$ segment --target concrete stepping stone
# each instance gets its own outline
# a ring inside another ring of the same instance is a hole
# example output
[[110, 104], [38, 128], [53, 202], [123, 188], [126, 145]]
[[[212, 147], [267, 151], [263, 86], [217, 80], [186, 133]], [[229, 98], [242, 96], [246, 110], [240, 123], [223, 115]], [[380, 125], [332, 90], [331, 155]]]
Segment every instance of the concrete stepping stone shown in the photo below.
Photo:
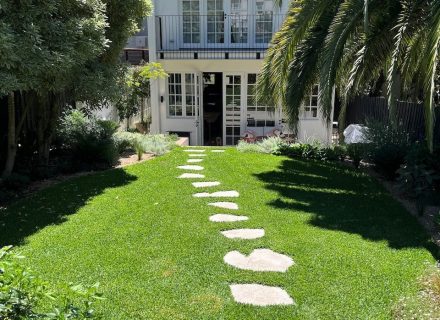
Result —
[[199, 163], [203, 161], [205, 159], [189, 159], [188, 158], [187, 163]]
[[205, 198], [212, 197], [216, 198], [223, 197], [239, 197], [239, 193], [236, 191], [217, 191], [219, 192], [207, 193], [199, 193], [193, 194], [194, 197], [199, 198]]
[[220, 185], [222, 183], [215, 181], [211, 182], [193, 182], [192, 184], [195, 188], [199, 188], [212, 187]]
[[202, 153], [206, 151], [203, 149], [185, 149], [184, 152], [197, 153]]
[[246, 304], [257, 306], [265, 306], [288, 305], [293, 305], [294, 301], [284, 289], [278, 287], [274, 287], [257, 284], [231, 284], [230, 287], [232, 295], [234, 299], [237, 303]]
[[196, 165], [184, 165], [182, 166], [178, 166], [177, 168], [184, 170], [189, 170], [200, 171], [204, 169], [204, 167]]
[[210, 216], [209, 220], [212, 222], [220, 222], [218, 223], [225, 222], [230, 222], [247, 221], [249, 218], [246, 216], [241, 216], [225, 214], [216, 214], [211, 216]]
[[188, 154], [189, 157], [205, 157], [208, 155], [204, 154]]
[[246, 256], [238, 251], [232, 251], [228, 253], [224, 256], [224, 262], [230, 265], [239, 269], [246, 270], [261, 272], [285, 272], [294, 264], [293, 260], [289, 257], [285, 255], [277, 253], [269, 249], [255, 249], [250, 255]]
[[215, 202], [213, 203], [208, 203], [208, 205], [220, 208], [234, 210], [238, 210], [238, 205], [236, 203], [230, 202]]
[[226, 151], [224, 150], [213, 150], [210, 152], [217, 153], [222, 153]]
[[265, 233], [264, 229], [231, 229], [233, 230], [229, 230], [221, 231], [222, 235], [230, 239], [242, 239], [246, 240], [257, 239], [262, 237], [266, 234]]
[[184, 179], [204, 179], [205, 177], [205, 175], [199, 174], [187, 173], [185, 173], [181, 175], [177, 178]]

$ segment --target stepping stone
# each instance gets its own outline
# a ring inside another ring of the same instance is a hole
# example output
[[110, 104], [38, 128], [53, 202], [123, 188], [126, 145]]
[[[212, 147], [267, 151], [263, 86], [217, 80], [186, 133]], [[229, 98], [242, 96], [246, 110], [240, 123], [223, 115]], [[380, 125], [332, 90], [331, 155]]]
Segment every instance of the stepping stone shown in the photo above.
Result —
[[189, 170], [200, 171], [204, 169], [204, 167], [195, 165], [185, 165], [183, 166], [178, 166], [177, 168], [184, 170]]
[[214, 182], [195, 182], [191, 184], [196, 188], [199, 188], [212, 187], [220, 185], [220, 182], [216, 182], [218, 181]]
[[238, 210], [238, 205], [236, 203], [230, 202], [215, 202], [213, 203], [209, 203], [208, 205], [220, 208], [234, 210]]
[[216, 197], [239, 197], [239, 193], [236, 191], [218, 191], [220, 192], [208, 193], [197, 193], [192, 196], [199, 198]]
[[203, 161], [203, 159], [189, 159], [188, 158], [187, 163], [199, 163]]
[[222, 234], [226, 237], [232, 239], [243, 239], [247, 240], [256, 239], [263, 237], [265, 233], [264, 229], [232, 229], [234, 230], [229, 230], [221, 231]]
[[284, 289], [278, 287], [274, 287], [257, 284], [231, 284], [230, 287], [232, 295], [234, 299], [237, 303], [253, 305], [258, 306], [265, 306], [288, 305], [293, 305], [294, 301]]
[[225, 214], [217, 214], [213, 215], [208, 219], [212, 222], [232, 222], [245, 221], [249, 219], [247, 216], [241, 216]]
[[189, 157], [205, 157], [208, 155], [204, 154], [188, 154]]
[[197, 153], [202, 153], [206, 151], [202, 149], [201, 149], [185, 149], [184, 152]]
[[238, 251], [232, 251], [226, 254], [224, 258], [224, 262], [230, 265], [239, 269], [246, 270], [250, 270], [260, 272], [285, 272], [294, 264], [293, 260], [289, 257], [285, 255], [277, 253], [269, 249], [256, 249], [248, 256], [243, 255]]
[[224, 150], [213, 150], [210, 152], [217, 153], [222, 153], [226, 151]]
[[177, 178], [184, 179], [204, 179], [205, 177], [205, 176], [201, 174], [185, 173], [180, 176]]

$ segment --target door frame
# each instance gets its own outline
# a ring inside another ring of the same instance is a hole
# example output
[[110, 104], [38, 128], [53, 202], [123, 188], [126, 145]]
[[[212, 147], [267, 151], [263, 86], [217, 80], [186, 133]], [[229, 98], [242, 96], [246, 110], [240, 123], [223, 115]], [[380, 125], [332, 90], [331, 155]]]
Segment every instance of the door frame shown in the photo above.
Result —
[[223, 111], [223, 145], [226, 146], [226, 112], [227, 114], [226, 106], [227, 108], [226, 100], [227, 92], [226, 88], [227, 84], [227, 76], [241, 76], [240, 87], [240, 137], [244, 131], [244, 121], [245, 117], [244, 117], [246, 110], [246, 85], [245, 83], [246, 73], [242, 72], [223, 72]]

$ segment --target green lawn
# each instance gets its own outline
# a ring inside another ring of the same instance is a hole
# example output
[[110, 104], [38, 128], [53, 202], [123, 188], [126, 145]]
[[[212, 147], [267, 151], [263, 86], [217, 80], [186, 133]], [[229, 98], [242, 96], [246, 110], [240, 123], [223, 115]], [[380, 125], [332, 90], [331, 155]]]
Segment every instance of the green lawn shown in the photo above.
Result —
[[[417, 279], [434, 259], [428, 237], [414, 219], [373, 179], [337, 165], [300, 161], [268, 155], [239, 153], [233, 148], [222, 154], [209, 153], [202, 164], [208, 181], [221, 181], [222, 185], [208, 190], [238, 190], [241, 195], [236, 201], [241, 209], [236, 213], [250, 216], [250, 221], [230, 224], [217, 224], [207, 221], [210, 214], [226, 212], [206, 205], [209, 200], [192, 198], [196, 191], [187, 179], [175, 179], [182, 171], [175, 167], [184, 164], [189, 156], [180, 149], [162, 157], [124, 169], [113, 170], [71, 180], [45, 190], [12, 205], [0, 215], [0, 245], [13, 244], [28, 257], [27, 263], [47, 280], [91, 284], [99, 282], [106, 300], [98, 305], [105, 319], [329, 319], [389, 319], [392, 308], [401, 297], [414, 295], [418, 289]], [[223, 263], [223, 257], [229, 250], [239, 250], [246, 254], [261, 246], [291, 256], [296, 263], [286, 274], [262, 273], [237, 270]], [[235, 304], [230, 294], [228, 283], [259, 283], [284, 287], [296, 302], [296, 306], [260, 308]], [[243, 241], [225, 239], [219, 231], [231, 227], [264, 227], [267, 236], [257, 240]]]

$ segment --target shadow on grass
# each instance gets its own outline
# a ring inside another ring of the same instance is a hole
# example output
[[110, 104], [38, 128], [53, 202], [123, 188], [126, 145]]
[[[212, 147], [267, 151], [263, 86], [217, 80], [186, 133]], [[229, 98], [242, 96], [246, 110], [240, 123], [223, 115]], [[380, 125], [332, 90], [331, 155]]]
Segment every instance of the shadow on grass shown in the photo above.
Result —
[[49, 225], [65, 223], [67, 216], [74, 214], [92, 198], [104, 192], [105, 189], [119, 187], [130, 183], [136, 180], [136, 177], [128, 174], [122, 169], [114, 169], [66, 181], [38, 192], [30, 197], [16, 202], [12, 204], [6, 209], [0, 212], [0, 247], [7, 245], [19, 245], [24, 243], [25, 238], [33, 234]]
[[273, 171], [257, 174], [257, 178], [266, 183], [266, 188], [275, 191], [279, 194], [279, 198], [268, 204], [274, 207], [284, 209], [290, 213], [297, 211], [313, 214], [309, 222], [311, 225], [330, 230], [338, 230], [359, 235], [366, 239], [374, 241], [387, 241], [389, 247], [396, 249], [424, 247], [430, 251], [434, 257], [439, 258], [439, 250], [432, 242], [429, 236], [418, 223], [416, 219], [404, 211], [401, 205], [392, 199], [391, 195], [375, 182], [373, 178], [364, 175], [338, 164], [333, 163], [310, 162], [295, 160], [284, 160], [278, 169]]

